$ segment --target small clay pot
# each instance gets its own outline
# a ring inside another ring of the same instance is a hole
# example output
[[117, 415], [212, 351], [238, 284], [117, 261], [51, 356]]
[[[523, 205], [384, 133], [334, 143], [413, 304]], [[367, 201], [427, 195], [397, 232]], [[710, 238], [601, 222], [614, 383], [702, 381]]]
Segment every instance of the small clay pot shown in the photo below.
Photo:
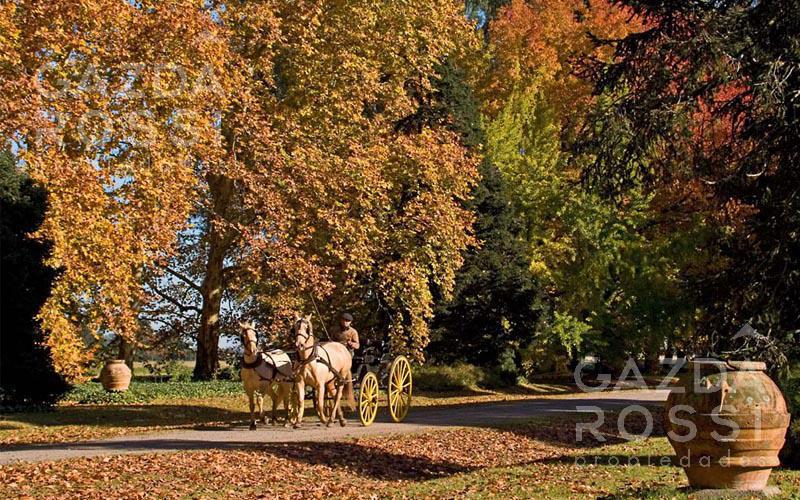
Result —
[[[779, 465], [778, 453], [784, 445], [785, 435], [790, 419], [785, 400], [777, 385], [764, 373], [766, 365], [760, 362], [704, 360], [689, 363], [687, 372], [682, 376], [679, 386], [683, 388], [683, 393], [673, 391], [667, 400], [666, 427], [673, 432], [668, 438], [676, 453], [678, 464], [684, 468], [691, 487], [698, 488], [746, 490], [761, 490], [765, 488], [772, 468]], [[693, 439], [686, 441], [674, 438], [688, 435], [685, 420], [696, 425], [697, 432]], [[678, 405], [692, 408], [694, 412], [680, 411], [675, 414], [682, 422], [669, 418], [669, 410]], [[738, 435], [731, 431], [738, 426]]]
[[110, 391], [122, 392], [128, 389], [132, 376], [132, 372], [123, 359], [111, 360], [106, 363], [100, 374], [100, 380], [105, 390]]

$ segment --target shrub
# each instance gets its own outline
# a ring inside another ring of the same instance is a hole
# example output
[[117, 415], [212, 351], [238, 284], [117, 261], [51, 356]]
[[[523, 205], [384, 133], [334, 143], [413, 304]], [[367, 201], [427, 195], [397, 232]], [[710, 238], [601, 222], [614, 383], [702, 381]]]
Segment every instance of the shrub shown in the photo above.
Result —
[[512, 349], [505, 349], [500, 355], [498, 364], [489, 369], [481, 385], [488, 388], [496, 388], [513, 386], [517, 384], [519, 375], [518, 365], [516, 361], [516, 352]]
[[64, 395], [61, 401], [82, 404], [129, 404], [144, 403], [152, 400], [151, 396], [135, 390], [132, 386], [142, 384], [143, 383], [132, 383], [130, 390], [123, 392], [109, 392], [105, 391], [100, 383], [93, 382], [89, 382], [76, 386]]
[[781, 461], [784, 465], [794, 467], [800, 467], [800, 366], [795, 366], [787, 375], [780, 380], [780, 385], [787, 402], [790, 411], [792, 415], [792, 421], [786, 437], [786, 442], [781, 453]]
[[488, 389], [494, 389], [510, 387], [516, 385], [518, 382], [518, 378], [516, 374], [499, 368], [492, 368], [486, 372], [479, 385]]
[[165, 369], [170, 381], [175, 382], [189, 382], [192, 378], [192, 369], [181, 361], [177, 360], [167, 362]]
[[233, 396], [243, 394], [242, 385], [237, 381], [227, 381], [218, 380], [203, 382], [180, 381], [156, 382], [133, 381], [128, 391], [120, 393], [106, 392], [99, 383], [91, 382], [76, 386], [63, 397], [60, 401], [81, 404], [137, 404], [146, 403], [156, 400], [168, 400]]
[[414, 368], [414, 384], [418, 389], [433, 391], [449, 391], [469, 389], [474, 388], [484, 379], [485, 375], [481, 368], [465, 363], [457, 363], [453, 365], [433, 366], [422, 366]]
[[233, 381], [237, 381], [240, 379], [239, 372], [239, 367], [228, 365], [218, 370], [216, 377], [219, 380]]

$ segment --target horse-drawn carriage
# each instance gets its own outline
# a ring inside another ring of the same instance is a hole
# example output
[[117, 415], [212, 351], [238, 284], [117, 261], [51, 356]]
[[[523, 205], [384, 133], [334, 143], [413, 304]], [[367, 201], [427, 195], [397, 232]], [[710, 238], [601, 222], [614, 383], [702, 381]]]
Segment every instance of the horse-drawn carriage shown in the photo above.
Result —
[[[313, 335], [309, 316], [305, 318], [298, 317], [292, 331], [297, 334], [296, 352], [287, 352], [277, 349], [264, 352], [257, 349], [255, 326], [251, 323], [242, 323], [242, 341], [245, 348], [245, 357], [242, 363], [242, 379], [250, 399], [251, 419], [251, 429], [255, 429], [255, 403], [265, 423], [262, 396], [267, 395], [272, 399], [274, 423], [277, 404], [283, 400], [287, 413], [287, 424], [291, 413], [297, 427], [302, 421], [304, 405], [296, 402], [312, 399], [320, 412], [321, 420], [329, 426], [339, 411], [340, 424], [344, 425], [344, 418], [340, 408], [343, 385], [352, 388], [351, 395], [355, 396], [355, 410], [362, 425], [369, 426], [374, 422], [380, 403], [380, 391], [386, 389], [388, 408], [392, 421], [400, 422], [406, 417], [411, 405], [413, 383], [411, 365], [405, 356], [392, 356], [385, 341], [366, 341], [361, 349], [351, 359], [344, 346], [337, 342], [317, 343]], [[316, 384], [306, 386], [302, 373], [306, 368], [310, 369], [310, 380]], [[340, 372], [335, 365], [341, 362], [346, 363]], [[330, 373], [325, 380], [319, 373]], [[318, 391], [325, 393], [320, 400]], [[289, 398], [293, 407], [291, 412]]]
[[354, 355], [353, 362], [354, 388], [357, 392], [357, 411], [360, 422], [365, 426], [371, 425], [375, 420], [379, 404], [379, 394], [381, 389], [385, 389], [387, 393], [388, 407], [391, 419], [395, 422], [401, 422], [406, 416], [411, 406], [413, 382], [410, 363], [405, 356], [391, 357], [386, 341], [367, 341], [360, 353]]

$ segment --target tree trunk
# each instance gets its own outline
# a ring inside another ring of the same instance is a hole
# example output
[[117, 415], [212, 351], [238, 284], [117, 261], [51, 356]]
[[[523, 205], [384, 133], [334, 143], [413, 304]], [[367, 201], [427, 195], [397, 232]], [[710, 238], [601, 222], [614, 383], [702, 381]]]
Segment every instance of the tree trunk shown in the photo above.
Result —
[[225, 219], [230, 207], [233, 190], [233, 184], [230, 179], [209, 173], [207, 179], [209, 186], [213, 208], [213, 213], [209, 216], [208, 227], [208, 252], [205, 269], [205, 274], [201, 288], [202, 303], [200, 327], [197, 337], [197, 346], [196, 361], [193, 376], [194, 380], [211, 380], [219, 369], [219, 359], [218, 346], [220, 334], [220, 309], [225, 282], [223, 272], [226, 255], [232, 244], [234, 236], [218, 218]]
[[132, 373], [134, 369], [134, 359], [135, 349], [133, 344], [124, 338], [120, 337], [118, 352], [118, 359], [122, 359], [125, 360], [126, 365], [130, 368]]
[[224, 257], [217, 252], [211, 252], [207, 260], [205, 277], [201, 289], [203, 299], [200, 324], [197, 340], [197, 347], [196, 360], [193, 377], [197, 380], [208, 380], [213, 378], [219, 367], [218, 345], [219, 339], [219, 315], [221, 306], [222, 290], [222, 269]]

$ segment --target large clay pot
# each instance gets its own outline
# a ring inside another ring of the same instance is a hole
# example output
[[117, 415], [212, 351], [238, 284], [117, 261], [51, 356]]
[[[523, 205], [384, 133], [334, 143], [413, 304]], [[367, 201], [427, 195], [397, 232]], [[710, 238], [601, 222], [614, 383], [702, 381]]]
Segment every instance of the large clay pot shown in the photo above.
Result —
[[[673, 432], [667, 436], [677, 455], [678, 463], [684, 468], [691, 486], [697, 488], [752, 490], [759, 490], [765, 487], [772, 468], [779, 465], [778, 453], [783, 446], [790, 419], [784, 398], [776, 384], [764, 373], [766, 365], [760, 362], [706, 360], [691, 362], [679, 385], [686, 392], [672, 391], [667, 402], [666, 427]], [[689, 436], [686, 420], [696, 425], [697, 433], [692, 439], [682, 443], [681, 436]], [[686, 405], [696, 411], [678, 411], [673, 415], [684, 423], [670, 417], [670, 410], [677, 405]], [[731, 430], [738, 426], [738, 436]]]
[[125, 391], [128, 389], [132, 375], [130, 368], [126, 365], [125, 360], [110, 360], [104, 366], [100, 374], [100, 379], [103, 386], [107, 391]]

